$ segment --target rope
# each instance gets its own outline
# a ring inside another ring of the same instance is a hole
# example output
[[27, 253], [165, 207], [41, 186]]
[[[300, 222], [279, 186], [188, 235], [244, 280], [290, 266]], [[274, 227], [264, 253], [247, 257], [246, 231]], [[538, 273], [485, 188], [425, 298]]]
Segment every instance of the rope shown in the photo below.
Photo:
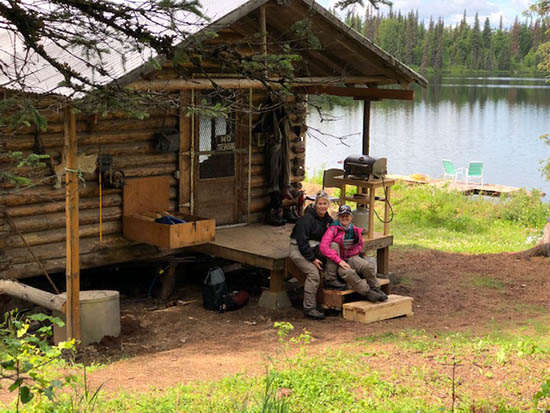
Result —
[[65, 167], [64, 169], [66, 173], [67, 172], [76, 173], [79, 180], [82, 181], [84, 187], [86, 184], [82, 171], [79, 169], [73, 169]]

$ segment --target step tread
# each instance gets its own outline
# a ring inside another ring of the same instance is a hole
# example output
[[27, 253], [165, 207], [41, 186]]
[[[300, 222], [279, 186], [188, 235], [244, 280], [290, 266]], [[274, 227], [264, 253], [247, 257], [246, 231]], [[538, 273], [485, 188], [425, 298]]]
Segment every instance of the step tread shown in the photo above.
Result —
[[412, 306], [413, 298], [411, 297], [389, 294], [387, 302], [373, 303], [363, 300], [343, 304], [343, 315], [345, 319], [352, 321], [356, 321], [364, 323], [369, 323], [402, 316], [408, 316], [413, 315]]

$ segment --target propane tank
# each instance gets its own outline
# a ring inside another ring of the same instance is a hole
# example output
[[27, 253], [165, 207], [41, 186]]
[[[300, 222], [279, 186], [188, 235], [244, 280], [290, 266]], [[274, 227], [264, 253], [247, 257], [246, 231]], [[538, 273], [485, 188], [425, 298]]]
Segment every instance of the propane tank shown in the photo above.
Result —
[[368, 232], [369, 222], [369, 205], [362, 205], [358, 204], [356, 210], [352, 211], [353, 217], [353, 224], [361, 228], [366, 232]]

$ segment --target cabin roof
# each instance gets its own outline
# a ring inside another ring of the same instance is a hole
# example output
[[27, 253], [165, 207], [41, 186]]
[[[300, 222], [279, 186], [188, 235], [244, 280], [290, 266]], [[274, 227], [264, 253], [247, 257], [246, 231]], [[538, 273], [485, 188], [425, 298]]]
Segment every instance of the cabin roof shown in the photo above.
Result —
[[[426, 87], [427, 80], [345, 24], [323, 7], [311, 0], [201, 0], [202, 10], [207, 19], [190, 16], [189, 34], [195, 34], [204, 31], [232, 30], [244, 36], [250, 36], [259, 31], [259, 8], [266, 4], [267, 33], [273, 38], [290, 40], [290, 28], [294, 23], [307, 18], [311, 24], [312, 31], [319, 40], [322, 47], [314, 51], [311, 47], [299, 47], [303, 58], [299, 65], [297, 74], [303, 76], [360, 76], [369, 77], [371, 84], [399, 84], [405, 86], [412, 82]], [[36, 54], [31, 54], [26, 57], [30, 64], [22, 66], [26, 54], [21, 39], [11, 32], [1, 31], [0, 36], [0, 61], [4, 65], [3, 69], [13, 77], [16, 73], [21, 82], [10, 81], [5, 73], [0, 73], [0, 87], [12, 89], [24, 89], [28, 92], [69, 95], [73, 90], [60, 86], [63, 78], [50, 64]], [[76, 49], [63, 49], [52, 42], [46, 40], [44, 47], [47, 53], [70, 65], [74, 70], [99, 83], [106, 84], [116, 81], [121, 84], [128, 84], [155, 70], [148, 62], [153, 56], [152, 51], [146, 49], [140, 52], [131, 51], [123, 42], [108, 45], [110, 52], [101, 56], [108, 73], [101, 75], [91, 71], [84, 56]]]

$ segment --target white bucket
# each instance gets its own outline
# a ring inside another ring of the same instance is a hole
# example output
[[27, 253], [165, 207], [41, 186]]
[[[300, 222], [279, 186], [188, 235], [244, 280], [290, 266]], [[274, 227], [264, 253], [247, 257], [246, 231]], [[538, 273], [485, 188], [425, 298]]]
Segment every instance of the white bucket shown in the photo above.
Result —
[[[118, 337], [120, 333], [120, 315], [119, 292], [111, 290], [80, 291], [80, 311], [81, 341], [84, 346], [93, 343], [99, 343], [104, 336], [109, 336]], [[66, 326], [62, 327], [54, 326], [54, 343], [67, 340], [66, 330]], [[57, 315], [65, 322], [65, 315], [58, 313]], [[63, 293], [59, 295], [64, 298], [67, 294]]]

